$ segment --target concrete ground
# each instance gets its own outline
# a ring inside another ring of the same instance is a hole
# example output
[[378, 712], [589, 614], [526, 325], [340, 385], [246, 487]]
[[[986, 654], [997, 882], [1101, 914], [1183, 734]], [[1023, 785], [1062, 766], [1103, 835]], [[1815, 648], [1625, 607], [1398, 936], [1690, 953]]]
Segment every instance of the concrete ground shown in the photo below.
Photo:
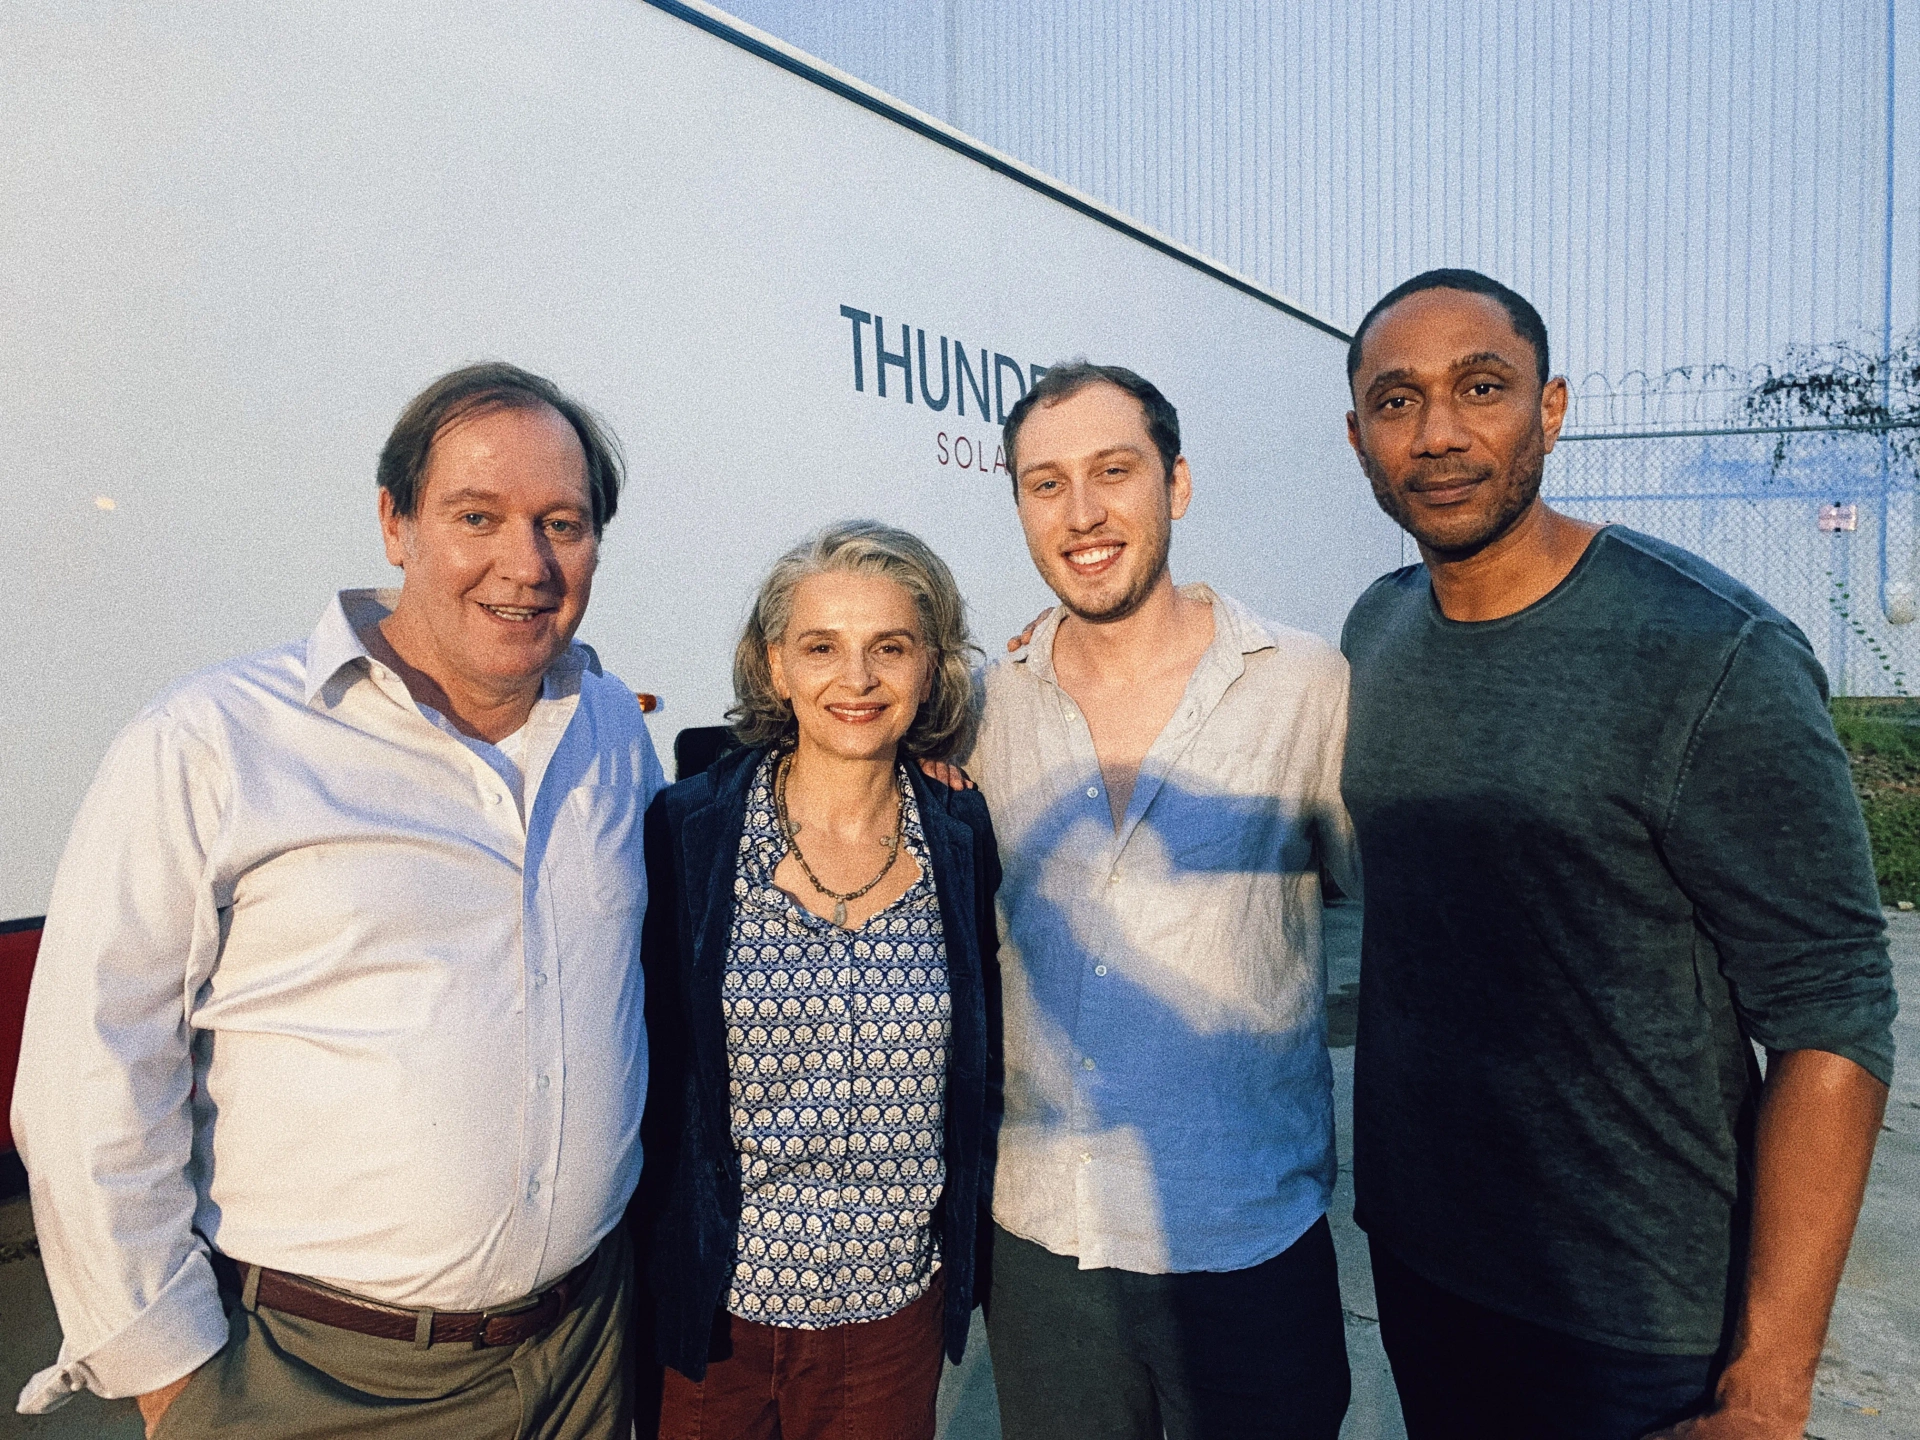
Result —
[[[1899, 1066], [1866, 1202], [1834, 1316], [1807, 1435], [1817, 1440], [1920, 1440], [1920, 913], [1893, 913], [1889, 915], [1897, 984], [1909, 1007], [1897, 1025]], [[1405, 1435], [1378, 1334], [1363, 1237], [1352, 1224], [1350, 1132], [1353, 998], [1358, 971], [1356, 911], [1330, 911], [1329, 942], [1330, 1023], [1340, 1134], [1340, 1175], [1331, 1217], [1339, 1255], [1354, 1391], [1343, 1440], [1400, 1440]], [[83, 1395], [49, 1417], [12, 1415], [11, 1400], [29, 1375], [56, 1355], [59, 1336], [23, 1200], [0, 1207], [0, 1436], [140, 1440], [141, 1426], [130, 1402], [103, 1402]], [[948, 1369], [939, 1401], [942, 1440], [999, 1440], [991, 1370], [978, 1318], [964, 1364]]]

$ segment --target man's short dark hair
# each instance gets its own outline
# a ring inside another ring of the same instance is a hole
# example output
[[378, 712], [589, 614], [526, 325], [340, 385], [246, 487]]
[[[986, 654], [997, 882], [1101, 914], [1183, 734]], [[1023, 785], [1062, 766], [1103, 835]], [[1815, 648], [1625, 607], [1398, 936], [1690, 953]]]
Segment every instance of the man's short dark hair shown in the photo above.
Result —
[[1125, 367], [1092, 364], [1083, 358], [1061, 362], [1042, 372], [1039, 378], [1010, 411], [1004, 425], [1002, 443], [1014, 481], [1014, 494], [1018, 496], [1018, 471], [1015, 457], [1018, 432], [1033, 409], [1041, 405], [1052, 405], [1097, 384], [1112, 384], [1134, 398], [1142, 407], [1146, 429], [1163, 463], [1163, 477], [1170, 483], [1175, 462], [1181, 457], [1178, 411], [1152, 383]]
[[1387, 308], [1412, 295], [1430, 290], [1449, 289], [1491, 297], [1504, 307], [1517, 334], [1533, 348], [1539, 382], [1544, 385], [1550, 376], [1548, 333], [1539, 312], [1528, 300], [1509, 287], [1477, 271], [1459, 268], [1443, 268], [1427, 271], [1397, 285], [1371, 307], [1354, 333], [1347, 353], [1347, 371], [1350, 387], [1359, 369], [1364, 338], [1373, 323]]
[[624, 461], [616, 438], [593, 413], [570, 398], [549, 380], [505, 362], [489, 361], [458, 369], [437, 379], [407, 404], [379, 456], [377, 482], [391, 496], [394, 514], [411, 518], [416, 512], [431, 450], [436, 437], [452, 425], [488, 411], [552, 408], [570, 424], [583, 447], [594, 532], [597, 537], [614, 515], [624, 477]]

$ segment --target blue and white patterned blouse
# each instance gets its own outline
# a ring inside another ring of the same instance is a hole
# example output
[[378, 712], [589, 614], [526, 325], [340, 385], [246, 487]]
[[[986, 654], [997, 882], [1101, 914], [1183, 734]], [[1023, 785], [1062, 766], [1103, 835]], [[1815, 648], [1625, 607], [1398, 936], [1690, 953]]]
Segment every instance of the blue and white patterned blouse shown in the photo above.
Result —
[[921, 875], [903, 896], [857, 929], [846, 930], [808, 911], [772, 883], [787, 846], [778, 826], [772, 786], [775, 756], [760, 764], [750, 790], [734, 889], [735, 906], [721, 1000], [727, 1027], [732, 1137], [741, 1161], [743, 1200], [728, 1311], [745, 1319], [788, 1328], [815, 1329], [880, 1319], [923, 1295], [939, 1258], [930, 1222], [944, 1185], [944, 1099], [951, 1011], [945, 944], [928, 850], [910, 784], [902, 771], [904, 849], [918, 862]]

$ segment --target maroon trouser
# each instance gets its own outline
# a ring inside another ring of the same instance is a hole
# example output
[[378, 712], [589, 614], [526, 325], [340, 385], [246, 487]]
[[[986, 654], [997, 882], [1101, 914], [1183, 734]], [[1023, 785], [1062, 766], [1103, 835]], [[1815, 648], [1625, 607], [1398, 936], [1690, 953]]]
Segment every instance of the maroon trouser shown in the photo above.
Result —
[[943, 1273], [936, 1271], [926, 1293], [901, 1311], [878, 1320], [813, 1330], [773, 1327], [728, 1315], [732, 1355], [709, 1365], [704, 1380], [694, 1383], [672, 1369], [666, 1370], [659, 1433], [661, 1440], [933, 1440], [943, 1341]]

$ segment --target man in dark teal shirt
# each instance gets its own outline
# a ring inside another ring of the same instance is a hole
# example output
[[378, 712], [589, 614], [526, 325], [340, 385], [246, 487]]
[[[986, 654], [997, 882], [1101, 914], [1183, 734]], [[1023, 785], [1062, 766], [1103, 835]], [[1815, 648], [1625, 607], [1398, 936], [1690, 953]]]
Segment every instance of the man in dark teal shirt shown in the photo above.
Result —
[[1354, 686], [1343, 788], [1358, 834], [1367, 891], [1354, 1115], [1357, 1218], [1370, 1233], [1383, 1334], [1413, 1437], [1784, 1439], [1802, 1434], [1824, 1332], [1857, 1213], [1892, 1067], [1893, 995], [1872, 862], [1817, 662], [1800, 631], [1744, 586], [1675, 546], [1556, 514], [1538, 498], [1542, 468], [1568, 404], [1537, 312], [1519, 295], [1471, 271], [1435, 271], [1405, 283], [1367, 315], [1350, 350], [1350, 439], [1382, 507], [1417, 540], [1424, 563], [1384, 576], [1356, 603], [1343, 636]]

